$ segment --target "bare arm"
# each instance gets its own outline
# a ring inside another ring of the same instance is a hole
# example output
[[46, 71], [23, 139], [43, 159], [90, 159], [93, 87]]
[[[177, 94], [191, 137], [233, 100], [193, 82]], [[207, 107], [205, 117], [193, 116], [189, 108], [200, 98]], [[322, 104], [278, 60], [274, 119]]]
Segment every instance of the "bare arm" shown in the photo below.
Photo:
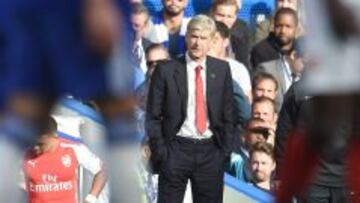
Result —
[[88, 193], [95, 196], [96, 197], [98, 197], [105, 185], [107, 180], [107, 177], [105, 172], [103, 169], [100, 171], [94, 176], [90, 192]]

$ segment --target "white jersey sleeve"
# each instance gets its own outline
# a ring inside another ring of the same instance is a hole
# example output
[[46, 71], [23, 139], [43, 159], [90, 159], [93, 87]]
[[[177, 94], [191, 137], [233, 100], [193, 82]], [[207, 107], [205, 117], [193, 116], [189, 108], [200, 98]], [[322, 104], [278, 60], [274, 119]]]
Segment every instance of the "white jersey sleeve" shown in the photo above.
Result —
[[98, 173], [102, 168], [102, 162], [100, 158], [93, 153], [83, 144], [68, 144], [62, 143], [62, 146], [65, 147], [70, 147], [74, 150], [76, 158], [77, 158], [78, 162], [83, 168], [87, 170], [94, 175]]

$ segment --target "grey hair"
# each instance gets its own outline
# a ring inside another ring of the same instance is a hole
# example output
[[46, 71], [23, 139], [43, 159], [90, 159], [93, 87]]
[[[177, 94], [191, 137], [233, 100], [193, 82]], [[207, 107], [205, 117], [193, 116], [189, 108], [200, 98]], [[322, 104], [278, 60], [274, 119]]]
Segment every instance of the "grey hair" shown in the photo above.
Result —
[[216, 27], [214, 20], [206, 15], [201, 14], [193, 17], [188, 24], [187, 29], [187, 33], [193, 31], [198, 30], [205, 31], [209, 31], [211, 36], [215, 35]]

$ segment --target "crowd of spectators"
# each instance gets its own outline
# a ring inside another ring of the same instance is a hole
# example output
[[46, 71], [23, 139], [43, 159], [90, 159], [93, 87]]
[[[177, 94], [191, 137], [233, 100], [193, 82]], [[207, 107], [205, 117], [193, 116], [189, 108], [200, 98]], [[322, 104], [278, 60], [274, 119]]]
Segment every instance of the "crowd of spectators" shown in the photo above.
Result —
[[[138, 182], [141, 188], [141, 201], [152, 203], [159, 202], [222, 202], [223, 182], [223, 175], [225, 171], [237, 180], [275, 196], [281, 186], [280, 176], [285, 171], [288, 176], [291, 171], [283, 167], [287, 153], [286, 148], [290, 135], [310, 121], [317, 116], [311, 108], [314, 104], [309, 96], [301, 94], [299, 86], [309, 62], [302, 43], [307, 39], [306, 25], [303, 12], [304, 0], [277, 0], [273, 15], [268, 16], [254, 26], [250, 26], [237, 16], [243, 4], [241, 0], [212, 0], [210, 9], [205, 13], [198, 13], [191, 15], [185, 11], [189, 0], [161, 0], [162, 10], [152, 15], [142, 0], [131, 0], [131, 13], [130, 18], [132, 30], [130, 53], [131, 67], [135, 75], [134, 85], [136, 125], [142, 137], [139, 153], [140, 157], [136, 162]], [[290, 197], [296, 202], [338, 202], [347, 199], [344, 180], [345, 165], [343, 152], [345, 144], [340, 147], [335, 144], [325, 147], [318, 161], [320, 165], [305, 195]], [[105, 179], [99, 158], [94, 173], [102, 175], [100, 180], [95, 179], [101, 187], [96, 187], [86, 202], [94, 202], [105, 183]], [[54, 130], [48, 133], [47, 140], [58, 145], [59, 141]], [[314, 145], [322, 147], [326, 139], [314, 138]], [[345, 124], [333, 133], [348, 134]], [[109, 107], [100, 102], [100, 107]]]
[[[237, 129], [233, 139], [232, 152], [225, 170], [240, 181], [244, 181], [272, 194], [276, 188], [276, 178], [275, 169], [277, 160], [276, 156], [283, 157], [283, 151], [275, 153], [275, 147], [279, 143], [283, 147], [285, 140], [277, 137], [278, 125], [286, 125], [282, 122], [278, 124], [279, 113], [287, 97], [285, 96], [289, 88], [300, 79], [305, 66], [304, 61], [304, 55], [301, 44], [305, 35], [303, 19], [299, 11], [302, 0], [277, 0], [274, 15], [257, 24], [256, 29], [252, 30], [244, 21], [237, 17], [242, 1], [232, 0], [214, 0], [207, 15], [215, 21], [216, 29], [207, 55], [228, 62], [233, 80], [234, 117], [234, 125]], [[138, 70], [138, 78], [144, 78], [142, 84], [136, 87], [140, 115], [139, 122], [144, 122], [146, 111], [146, 100], [152, 74], [159, 60], [179, 59], [187, 53], [186, 41], [187, 26], [192, 17], [184, 12], [188, 2], [187, 0], [162, 0], [163, 10], [153, 16], [149, 16], [149, 12], [141, 1], [133, 1], [132, 25], [135, 31], [134, 47], [133, 52], [135, 56], [142, 55], [141, 60], [134, 60], [134, 68]], [[141, 43], [142, 54], [138, 54], [138, 47]], [[144, 140], [149, 139], [144, 129]], [[156, 166], [147, 168], [152, 171]], [[143, 16], [142, 21], [139, 21], [139, 16]], [[147, 63], [147, 69], [142, 66]], [[153, 150], [148, 150], [149, 155]], [[148, 46], [149, 41], [152, 45]]]

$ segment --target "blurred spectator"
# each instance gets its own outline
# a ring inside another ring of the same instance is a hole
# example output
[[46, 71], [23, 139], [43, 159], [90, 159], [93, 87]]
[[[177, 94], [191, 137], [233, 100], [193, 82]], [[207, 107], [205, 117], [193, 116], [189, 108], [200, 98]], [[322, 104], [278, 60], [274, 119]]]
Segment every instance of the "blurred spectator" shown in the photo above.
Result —
[[253, 94], [253, 98], [254, 100], [261, 97], [267, 97], [273, 100], [277, 99], [276, 98], [277, 93], [278, 89], [278, 83], [276, 79], [270, 74], [263, 72], [259, 72], [254, 76], [252, 80]]
[[276, 166], [273, 146], [267, 143], [262, 142], [258, 142], [251, 148], [250, 155], [250, 166], [253, 179], [252, 181], [255, 187], [270, 193], [273, 193], [275, 189], [275, 185], [272, 181], [272, 175], [274, 171]]
[[275, 142], [275, 154], [277, 166], [277, 171], [282, 165], [284, 160], [285, 154], [285, 146], [287, 139], [295, 130], [297, 126], [301, 126], [300, 121], [301, 116], [300, 114], [302, 110], [304, 102], [309, 98], [301, 95], [301, 90], [299, 85], [300, 81], [292, 85], [284, 96], [284, 101], [282, 106], [278, 117], [276, 133]]
[[[251, 66], [253, 71], [255, 71], [259, 64], [265, 62], [276, 59], [281, 59], [289, 55], [293, 49], [294, 43], [296, 37], [298, 22], [298, 17], [296, 11], [289, 8], [280, 8], [276, 13], [274, 19], [274, 32], [271, 32], [266, 39], [263, 40], [253, 47], [251, 54]], [[285, 59], [283, 59], [284, 65], [289, 66]]]
[[131, 4], [132, 3], [143, 3], [143, 0], [129, 0]]
[[[138, 187], [135, 183], [135, 160], [134, 149], [129, 145], [135, 145], [136, 137], [133, 120], [134, 99], [130, 87], [133, 83], [133, 73], [130, 63], [131, 44], [130, 7], [128, 0], [88, 0], [84, 1], [18, 1], [14, 2], [2, 1], [0, 7], [4, 20], [0, 24], [1, 35], [5, 41], [1, 58], [5, 59], [2, 69], [6, 74], [6, 93], [6, 109], [7, 115], [3, 115], [0, 125], [1, 134], [6, 138], [0, 140], [1, 149], [5, 147], [20, 151], [32, 144], [44, 125], [54, 103], [60, 97], [70, 94], [77, 98], [96, 101], [105, 120], [104, 124], [108, 130], [107, 140], [109, 144], [108, 158], [118, 160], [109, 164], [110, 172], [112, 179], [112, 200], [119, 202], [136, 202]], [[8, 182], [7, 167], [0, 168], [1, 179], [8, 189], [12, 183]], [[4, 192], [0, 185], [0, 199], [5, 202], [12, 202], [7, 198], [14, 198], [12, 192]], [[10, 152], [0, 154], [3, 164], [12, 168], [17, 161], [3, 158]], [[125, 187], [120, 183], [129, 182]], [[114, 60], [122, 62], [117, 65]], [[124, 168], [124, 162], [129, 166]], [[122, 167], [121, 171], [116, 169]]]
[[175, 58], [185, 54], [186, 49], [185, 42], [185, 37], [187, 25], [191, 18], [190, 16], [186, 16], [184, 10], [188, 3], [188, 0], [162, 0], [163, 7], [162, 11], [153, 16], [153, 24], [154, 26], [151, 34], [148, 39], [155, 43], [163, 43], [168, 49], [171, 57]]
[[147, 97], [151, 80], [151, 77], [155, 69], [159, 62], [170, 59], [169, 56], [167, 49], [161, 44], [152, 44], [147, 48], [145, 53], [146, 55], [146, 61], [147, 67], [146, 78], [144, 82], [136, 89], [137, 103], [142, 110], [145, 111], [146, 109]]
[[274, 101], [266, 97], [262, 97], [255, 99], [252, 105], [252, 117], [255, 118], [259, 118], [265, 121], [267, 125], [263, 126], [266, 129], [268, 138], [267, 141], [274, 146], [275, 140], [275, 134], [277, 118], [277, 115]]
[[151, 81], [151, 77], [156, 67], [161, 61], [170, 59], [169, 57], [168, 50], [161, 44], [152, 44], [147, 48], [145, 52], [147, 63], [147, 69], [145, 81], [141, 84], [139, 86], [136, 90], [135, 92], [137, 108], [136, 114], [137, 118], [137, 124], [139, 132], [143, 137], [146, 136], [145, 129], [146, 106], [149, 89]]
[[241, 7], [241, 1], [237, 0], [214, 0], [212, 4], [211, 10], [211, 14], [213, 18], [217, 21], [223, 22], [230, 30], [230, 43], [227, 47], [227, 56], [231, 58], [235, 59], [243, 64], [247, 67], [249, 67], [250, 40], [250, 32], [247, 26], [246, 22], [242, 21], [241, 19], [237, 18], [237, 14]]
[[102, 168], [102, 164], [99, 158], [89, 151], [89, 150], [84, 144], [72, 144], [61, 140], [57, 135], [57, 125], [55, 120], [50, 116], [47, 122], [47, 126], [39, 136], [36, 146], [32, 149], [27, 151], [23, 165], [24, 176], [26, 183], [26, 190], [27, 190], [30, 203], [45, 202], [64, 202], [73, 203], [77, 202], [78, 178], [78, 167], [81, 166], [93, 174], [94, 174], [94, 177], [91, 189], [85, 200], [86, 203], [95, 203], [106, 182], [105, 172]]
[[[211, 46], [211, 48], [208, 54], [214, 57], [225, 60], [229, 63], [230, 67], [231, 75], [234, 82], [234, 85], [233, 85], [235, 97], [241, 96], [238, 98], [234, 98], [239, 111], [237, 113], [239, 119], [236, 120], [240, 121], [243, 125], [250, 117], [250, 108], [249, 103], [251, 100], [251, 87], [250, 76], [248, 71], [243, 64], [240, 63], [235, 60], [228, 57], [226, 50], [226, 48], [229, 44], [229, 38], [230, 32], [224, 23], [220, 22], [216, 22], [216, 30]], [[239, 92], [239, 87], [241, 89]]]
[[134, 3], [130, 6], [132, 6], [131, 21], [133, 30], [135, 31], [133, 44], [132, 51], [132, 61], [135, 67], [135, 89], [145, 80], [145, 75], [147, 70], [146, 63], [145, 54], [145, 50], [151, 45], [150, 41], [144, 38], [145, 34], [149, 28], [149, 22], [150, 18], [149, 13], [147, 9], [143, 4], [139, 3]]
[[245, 182], [249, 182], [252, 180], [251, 175], [249, 163], [249, 152], [254, 144], [258, 142], [266, 142], [267, 138], [266, 132], [264, 132], [263, 128], [266, 124], [264, 120], [257, 118], [251, 118], [248, 122], [243, 133], [240, 133], [236, 136], [239, 136], [241, 141], [240, 147], [236, 149], [231, 153], [229, 169], [228, 167], [227, 172], [236, 178], [240, 180]]
[[[296, 41], [294, 48], [288, 56], [278, 59], [262, 63], [255, 69], [260, 72], [265, 72], [270, 74], [274, 76], [278, 82], [279, 85], [277, 93], [278, 92], [276, 99], [277, 104], [281, 107], [283, 101], [283, 97], [286, 92], [293, 83], [299, 80], [301, 76], [304, 69], [304, 54], [301, 48], [299, 48], [303, 45], [299, 43], [300, 37]], [[287, 63], [289, 65], [284, 65]]]
[[[256, 30], [255, 30], [253, 42], [256, 44], [266, 38], [269, 34], [269, 33], [273, 32], [274, 28], [273, 16], [269, 16], [269, 17], [262, 21], [256, 24]], [[277, 0], [276, 6], [276, 10], [278, 10], [282, 8], [290, 8], [296, 11], [297, 11], [300, 20], [299, 27], [299, 34], [303, 33], [303, 15], [302, 13], [303, 5], [302, 5], [304, 0]]]

